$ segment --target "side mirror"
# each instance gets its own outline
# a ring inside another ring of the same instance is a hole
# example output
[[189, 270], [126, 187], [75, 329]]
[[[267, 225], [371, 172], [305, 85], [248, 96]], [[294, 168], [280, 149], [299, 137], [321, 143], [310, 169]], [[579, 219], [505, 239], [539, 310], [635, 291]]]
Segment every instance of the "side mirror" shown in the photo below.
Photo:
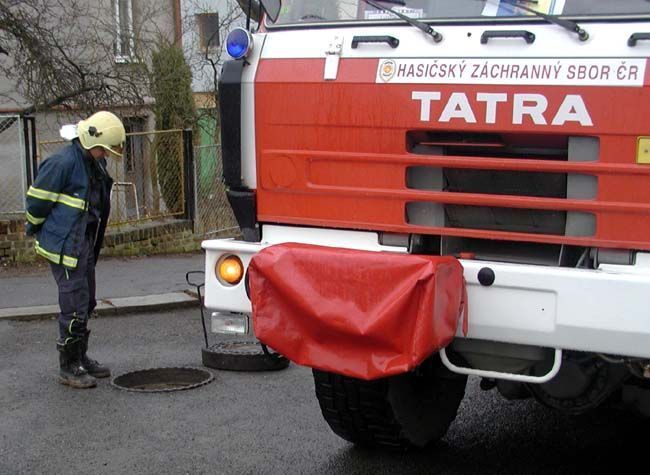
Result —
[[237, 2], [246, 16], [249, 11], [249, 2], [251, 3], [250, 8], [251, 19], [256, 22], [260, 21], [259, 15], [260, 9], [260, 3], [256, 0], [237, 0]]
[[280, 11], [281, 5], [281, 0], [237, 0], [240, 7], [245, 14], [248, 14], [249, 10], [249, 2], [251, 3], [250, 7], [251, 19], [257, 22], [259, 22], [260, 3], [267, 15], [272, 21], [276, 21]]
[[265, 11], [269, 18], [274, 22], [276, 21], [280, 12], [281, 6], [281, 0], [260, 0]]

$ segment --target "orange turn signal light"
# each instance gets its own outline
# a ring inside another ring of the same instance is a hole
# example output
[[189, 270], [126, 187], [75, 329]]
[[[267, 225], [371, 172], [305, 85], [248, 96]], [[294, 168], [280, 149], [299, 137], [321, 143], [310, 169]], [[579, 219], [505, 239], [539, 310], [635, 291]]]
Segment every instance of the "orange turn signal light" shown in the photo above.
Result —
[[225, 284], [232, 285], [238, 284], [242, 279], [244, 275], [244, 267], [240, 258], [234, 255], [227, 255], [219, 259], [216, 265], [215, 273], [219, 281]]

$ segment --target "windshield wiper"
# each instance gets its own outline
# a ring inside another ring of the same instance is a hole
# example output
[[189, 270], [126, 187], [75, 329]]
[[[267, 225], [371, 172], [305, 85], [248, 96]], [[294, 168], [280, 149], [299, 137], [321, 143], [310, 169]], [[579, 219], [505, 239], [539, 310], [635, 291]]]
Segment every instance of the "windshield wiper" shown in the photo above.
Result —
[[[402, 14], [392, 9], [381, 5], [372, 0], [362, 0], [366, 3], [379, 10], [393, 14], [409, 24], [419, 29], [425, 33], [431, 36], [436, 43], [442, 41], [443, 37], [440, 33], [434, 30], [431, 26]], [[404, 0], [383, 0], [389, 3], [401, 5], [406, 5]]]
[[559, 18], [555, 15], [549, 15], [521, 4], [524, 3], [537, 3], [529, 0], [501, 0], [502, 3], [505, 3], [531, 13], [536, 16], [542, 18], [548, 22], [562, 27], [578, 35], [580, 41], [585, 41], [589, 38], [589, 34], [574, 21]]

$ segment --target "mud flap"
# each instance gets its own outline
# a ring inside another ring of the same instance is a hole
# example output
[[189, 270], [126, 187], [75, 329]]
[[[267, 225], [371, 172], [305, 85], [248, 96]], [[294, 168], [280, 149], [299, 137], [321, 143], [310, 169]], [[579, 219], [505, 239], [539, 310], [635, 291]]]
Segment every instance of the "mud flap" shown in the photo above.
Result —
[[249, 279], [254, 331], [258, 339], [296, 363], [317, 369], [368, 380], [404, 373], [415, 368], [430, 355], [449, 344], [455, 335], [463, 314], [465, 290], [462, 267], [458, 260], [449, 256], [431, 256], [384, 252], [374, 252], [289, 243], [265, 248], [252, 259], [249, 269]]

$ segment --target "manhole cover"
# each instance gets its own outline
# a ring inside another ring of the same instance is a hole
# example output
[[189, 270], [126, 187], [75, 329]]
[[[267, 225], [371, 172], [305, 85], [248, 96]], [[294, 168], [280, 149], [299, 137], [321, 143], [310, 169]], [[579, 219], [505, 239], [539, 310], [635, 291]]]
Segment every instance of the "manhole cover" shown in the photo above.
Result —
[[288, 359], [277, 353], [272, 352], [266, 353], [259, 342], [247, 340], [241, 341], [233, 340], [231, 341], [223, 341], [212, 345], [207, 348], [202, 348], [202, 362], [206, 367], [223, 370], [244, 371], [269, 371], [280, 370], [288, 367], [290, 363]]
[[125, 373], [114, 378], [111, 383], [115, 388], [136, 392], [168, 392], [195, 388], [209, 383], [215, 378], [210, 372], [202, 369], [187, 367], [180, 367], [178, 368], [158, 368], [141, 370]]

